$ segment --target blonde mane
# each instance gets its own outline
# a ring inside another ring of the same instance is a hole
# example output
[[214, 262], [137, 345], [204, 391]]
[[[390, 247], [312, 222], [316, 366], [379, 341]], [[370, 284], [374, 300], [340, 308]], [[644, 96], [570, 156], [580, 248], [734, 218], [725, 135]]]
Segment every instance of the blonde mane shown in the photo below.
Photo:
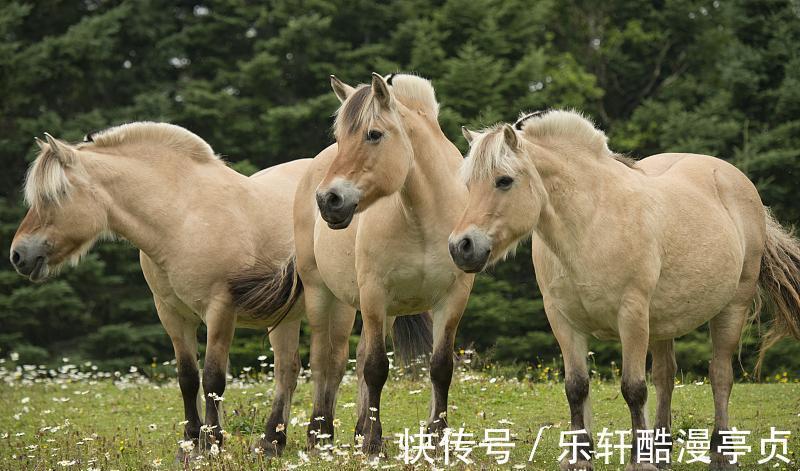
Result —
[[[559, 141], [574, 146], [583, 147], [599, 157], [610, 157], [621, 162], [631, 168], [637, 168], [635, 160], [626, 156], [612, 152], [607, 145], [607, 136], [587, 118], [577, 111], [567, 110], [551, 110], [543, 113], [539, 112], [527, 114], [523, 113], [513, 127], [522, 133], [523, 137], [537, 143]], [[462, 180], [468, 182], [492, 177], [496, 171], [512, 174], [522, 169], [522, 162], [506, 144], [503, 135], [503, 125], [499, 124], [479, 131], [471, 145], [469, 152], [461, 168]]]
[[567, 141], [572, 145], [581, 146], [599, 155], [608, 155], [612, 154], [607, 145], [607, 138], [604, 132], [596, 128], [592, 122], [579, 112], [572, 110], [551, 110], [541, 114], [534, 114], [527, 120], [523, 114], [518, 122], [522, 131], [526, 138], [536, 141], [551, 140], [558, 140]]
[[[131, 144], [154, 144], [167, 147], [198, 161], [215, 161], [219, 160], [209, 145], [199, 137], [182, 127], [166, 123], [146, 122], [132, 122], [87, 135], [84, 141], [71, 147], [72, 152], [70, 168], [80, 168], [80, 162], [77, 154], [81, 149], [108, 148]], [[37, 207], [47, 203], [60, 204], [68, 196], [71, 186], [65, 170], [65, 165], [47, 144], [41, 144], [41, 151], [30, 167], [25, 180], [24, 197], [27, 204], [31, 207]]]
[[[340, 136], [357, 131], [380, 119], [380, 108], [372, 93], [371, 87], [366, 84], [360, 84], [355, 91], [337, 110], [334, 125], [334, 132], [336, 136]], [[439, 104], [436, 99], [434, 88], [429, 80], [412, 74], [391, 74], [385, 77], [390, 86], [393, 96], [405, 105], [410, 106], [414, 103], [430, 114], [433, 119], [438, 119]]]
[[30, 207], [40, 207], [45, 204], [52, 203], [59, 205], [68, 194], [71, 186], [63, 165], [52, 151], [48, 145], [44, 145], [36, 159], [32, 163], [25, 178], [24, 197], [26, 204]]
[[86, 141], [78, 145], [79, 148], [90, 145], [101, 147], [113, 147], [130, 144], [154, 143], [168, 147], [200, 161], [218, 159], [209, 144], [192, 132], [174, 124], [144, 121], [128, 123], [87, 135]]
[[466, 183], [492, 178], [496, 170], [506, 174], [515, 174], [522, 168], [521, 161], [506, 143], [503, 134], [503, 124], [497, 124], [481, 131], [474, 139], [460, 169], [462, 180]]

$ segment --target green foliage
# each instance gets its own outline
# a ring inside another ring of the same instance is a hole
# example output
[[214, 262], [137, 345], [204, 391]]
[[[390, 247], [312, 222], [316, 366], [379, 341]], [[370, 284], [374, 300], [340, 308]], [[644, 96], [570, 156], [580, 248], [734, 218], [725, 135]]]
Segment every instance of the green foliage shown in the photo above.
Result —
[[[464, 151], [459, 126], [475, 127], [514, 119], [520, 111], [570, 106], [581, 109], [609, 133], [611, 148], [640, 157], [669, 150], [709, 153], [734, 162], [754, 180], [765, 202], [785, 224], [800, 223], [800, 87], [799, 30], [796, 4], [787, 0], [734, 0], [730, 2], [615, 0], [605, 2], [504, 0], [399, 0], [381, 2], [330, 0], [249, 2], [224, 0], [206, 3], [119, 0], [114, 2], [6, 2], [0, 13], [0, 163], [0, 246], [8, 247], [24, 211], [20, 191], [26, 168], [36, 149], [31, 138], [47, 131], [61, 138], [79, 140], [86, 132], [133, 120], [166, 120], [185, 126], [204, 138], [244, 175], [287, 160], [313, 156], [333, 141], [329, 128], [338, 103], [329, 89], [328, 76], [333, 73], [352, 85], [369, 80], [370, 72], [414, 71], [433, 80], [441, 105], [440, 120], [446, 135]], [[139, 270], [137, 252], [126, 243], [102, 243], [77, 268], [65, 270], [60, 279], [33, 286], [14, 274], [4, 256], [0, 264], [0, 350], [14, 349], [34, 363], [69, 353], [111, 362], [143, 365], [169, 358], [170, 342], [160, 333], [150, 296]], [[522, 244], [518, 255], [478, 278], [459, 333], [459, 346], [473, 346], [491, 362], [549, 364], [560, 354], [548, 327], [531, 269], [529, 244]], [[710, 343], [702, 330], [677, 342], [681, 368], [704, 376]], [[241, 331], [232, 352], [234, 366], [257, 366], [264, 332]], [[767, 371], [800, 370], [800, 347], [787, 341], [767, 357]], [[607, 369], [620, 355], [614, 342], [595, 342], [591, 346], [598, 369]], [[753, 335], [743, 349], [743, 364], [751, 365], [758, 342]]]

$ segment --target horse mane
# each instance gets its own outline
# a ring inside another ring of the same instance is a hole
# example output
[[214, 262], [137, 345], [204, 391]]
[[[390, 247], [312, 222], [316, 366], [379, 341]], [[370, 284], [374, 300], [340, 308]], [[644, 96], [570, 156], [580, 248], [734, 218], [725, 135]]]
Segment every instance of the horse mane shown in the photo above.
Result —
[[[532, 140], [540, 140], [555, 139], [569, 141], [570, 144], [584, 147], [591, 151], [602, 155], [611, 153], [607, 145], [607, 138], [604, 132], [596, 128], [592, 122], [579, 112], [572, 110], [551, 110], [544, 113], [527, 117], [520, 123], [521, 130], [526, 137]], [[521, 119], [527, 116], [523, 115]]]
[[[73, 145], [74, 149], [107, 148], [130, 144], [139, 144], [148, 143], [162, 145], [184, 154], [197, 161], [219, 161], [210, 145], [193, 133], [179, 126], [167, 123], [145, 122], [134, 122], [109, 128], [105, 130], [91, 133], [86, 136], [83, 142]], [[32, 208], [48, 203], [60, 204], [68, 194], [71, 187], [64, 165], [55, 154], [48, 144], [42, 143], [40, 152], [29, 168], [25, 181], [24, 196], [26, 203]], [[76, 160], [73, 166], [80, 167], [80, 161]]]
[[143, 121], [124, 124], [89, 134], [85, 137], [84, 142], [78, 145], [79, 148], [89, 145], [93, 145], [101, 147], [112, 147], [129, 144], [156, 143], [186, 154], [199, 161], [210, 160], [218, 160], [209, 144], [192, 132], [182, 127], [173, 124]]
[[[337, 136], [347, 133], [353, 133], [372, 122], [380, 119], [380, 109], [372, 93], [370, 85], [366, 84], [357, 85], [355, 92], [337, 109], [334, 125], [334, 132]], [[395, 98], [409, 107], [413, 104], [417, 105], [430, 114], [434, 119], [438, 119], [439, 104], [436, 98], [434, 88], [429, 80], [412, 74], [398, 74], [389, 74], [385, 77]]]
[[[559, 110], [555, 109], [544, 112], [522, 113], [512, 127], [523, 133], [524, 137], [533, 141], [562, 141], [574, 146], [580, 146], [601, 157], [610, 157], [624, 164], [629, 168], [636, 169], [636, 160], [630, 157], [612, 152], [608, 147], [606, 134], [595, 127], [593, 123], [581, 113], [573, 110]], [[480, 131], [472, 145], [461, 170], [463, 179], [467, 182], [472, 180], [490, 177], [497, 169], [508, 174], [520, 169], [520, 165], [512, 150], [508, 148], [503, 137], [502, 124], [498, 124]]]

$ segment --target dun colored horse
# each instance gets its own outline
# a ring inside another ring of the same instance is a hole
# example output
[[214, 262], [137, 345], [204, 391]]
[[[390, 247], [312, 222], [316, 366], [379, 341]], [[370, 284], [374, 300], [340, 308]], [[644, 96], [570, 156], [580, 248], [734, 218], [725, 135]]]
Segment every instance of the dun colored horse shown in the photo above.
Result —
[[388, 375], [385, 335], [390, 326], [409, 316], [403, 315], [430, 309], [433, 317], [433, 352], [430, 371], [433, 393], [429, 425], [431, 432], [446, 427], [447, 397], [453, 371], [453, 350], [456, 331], [474, 279], [457, 268], [448, 255], [447, 238], [466, 204], [467, 190], [457, 176], [462, 156], [442, 132], [437, 121], [438, 107], [433, 88], [427, 80], [409, 75], [393, 75], [388, 80], [374, 73], [371, 84], [353, 88], [332, 77], [332, 88], [342, 103], [337, 115], [334, 130], [337, 143], [318, 154], [299, 186], [295, 200], [295, 234], [297, 249], [297, 270], [303, 282], [307, 313], [312, 329], [311, 364], [315, 387], [313, 420], [309, 427], [309, 442], [313, 445], [320, 434], [333, 435], [332, 422], [337, 390], [347, 362], [347, 341], [357, 308], [362, 313], [363, 327], [357, 353], [359, 390], [356, 435], [364, 437], [363, 451], [375, 456], [381, 449], [380, 395]]
[[[68, 262], [77, 263], [99, 237], [122, 237], [140, 249], [141, 265], [161, 321], [173, 343], [185, 413], [185, 438], [199, 444], [195, 452], [210, 442], [222, 443], [218, 398], [224, 393], [229, 350], [236, 326], [264, 329], [273, 326], [269, 336], [275, 355], [275, 397], [261, 445], [267, 453], [279, 453], [287, 442], [285, 429], [300, 366], [298, 343], [303, 304], [299, 297], [302, 288], [294, 274], [292, 212], [295, 189], [311, 160], [301, 160], [273, 167], [248, 178], [229, 168], [201, 138], [178, 126], [160, 123], [132, 123], [90, 135], [82, 143], [71, 145], [47, 136], [47, 143], [38, 141], [41, 151], [29, 170], [24, 192], [30, 207], [13, 240], [10, 259], [20, 274], [38, 282]], [[202, 321], [207, 325], [207, 345], [202, 379], [206, 405], [204, 422], [212, 431], [202, 434], [199, 391], [197, 329]], [[179, 459], [189, 458], [179, 451]]]
[[[579, 440], [587, 444], [579, 460], [562, 462], [563, 469], [590, 469], [590, 418], [587, 337], [621, 340], [623, 354], [621, 392], [631, 412], [633, 436], [647, 429], [645, 366], [648, 347], [653, 356], [653, 379], [657, 395], [656, 430], [670, 434], [671, 400], [676, 370], [673, 340], [709, 322], [713, 351], [709, 372], [715, 404], [714, 430], [711, 439], [711, 467], [718, 470], [733, 467], [721, 452], [722, 431], [728, 430], [728, 404], [733, 382], [732, 359], [749, 314], [758, 314], [762, 292], [775, 307], [775, 322], [764, 346], [787, 334], [800, 339], [800, 244], [772, 218], [749, 179], [728, 162], [704, 155], [665, 153], [634, 162], [609, 151], [606, 136], [576, 112], [554, 111], [523, 116], [515, 125], [496, 126], [479, 133], [464, 130], [472, 145], [461, 171], [469, 190], [469, 205], [450, 237], [450, 254], [461, 269], [473, 273], [502, 258], [524, 238], [533, 235], [533, 260], [548, 319], [564, 357], [566, 393], [570, 408], [572, 429], [580, 431]], [[652, 463], [638, 463], [639, 451], [635, 445], [627, 469], [655, 469]]]

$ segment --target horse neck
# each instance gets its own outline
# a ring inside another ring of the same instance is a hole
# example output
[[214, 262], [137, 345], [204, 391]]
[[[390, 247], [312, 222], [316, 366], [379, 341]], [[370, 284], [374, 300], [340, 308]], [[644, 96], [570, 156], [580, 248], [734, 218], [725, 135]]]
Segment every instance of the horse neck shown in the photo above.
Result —
[[446, 138], [438, 127], [426, 122], [421, 117], [409, 127], [413, 156], [413, 162], [400, 193], [400, 197], [403, 207], [412, 211], [407, 211], [420, 227], [431, 227], [430, 221], [446, 220], [454, 215], [458, 216], [463, 208], [459, 199], [460, 191], [457, 170], [461, 160], [461, 155], [455, 146]]
[[[106, 202], [110, 231], [126, 239], [158, 263], [164, 262], [171, 250], [182, 243], [182, 239], [191, 235], [179, 228], [203, 195], [216, 195], [221, 186], [233, 184], [227, 173], [222, 170], [216, 178], [207, 178], [208, 169], [200, 167], [214, 165], [238, 175], [217, 161], [201, 162], [172, 150], [136, 147], [128, 149], [117, 149], [114, 155], [96, 157], [87, 168], [102, 188], [107, 198]], [[149, 155], [146, 159], [136, 155]]]
[[548, 150], [534, 152], [533, 163], [541, 180], [541, 187], [543, 206], [538, 223], [533, 231], [557, 254], [561, 254], [566, 260], [581, 247], [585, 237], [590, 236], [591, 225], [595, 222], [603, 206], [603, 202], [614, 190], [625, 186], [628, 175], [622, 164], [609, 157], [592, 155], [584, 150]]

